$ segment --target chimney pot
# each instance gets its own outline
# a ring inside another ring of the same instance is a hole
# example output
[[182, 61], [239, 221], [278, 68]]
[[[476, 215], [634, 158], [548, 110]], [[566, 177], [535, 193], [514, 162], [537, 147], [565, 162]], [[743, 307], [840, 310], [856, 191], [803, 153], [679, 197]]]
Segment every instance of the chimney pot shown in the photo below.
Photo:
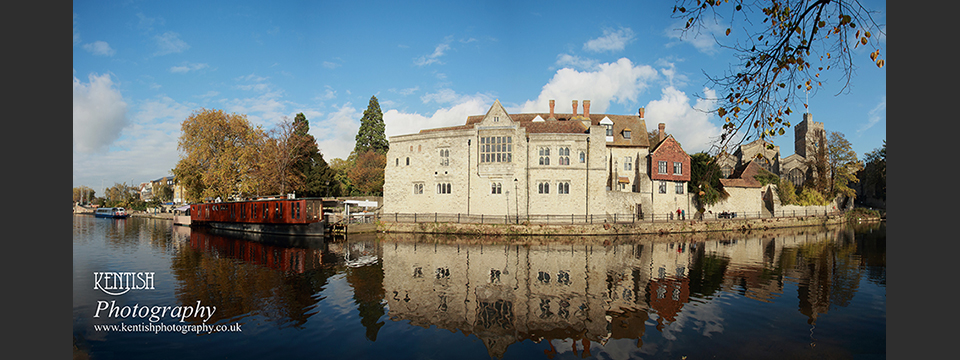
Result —
[[590, 100], [584, 100], [583, 103], [584, 113], [584, 117], [589, 118], [590, 110]]
[[573, 100], [572, 103], [573, 114], [571, 115], [575, 117], [577, 114], [578, 101], [577, 100]]

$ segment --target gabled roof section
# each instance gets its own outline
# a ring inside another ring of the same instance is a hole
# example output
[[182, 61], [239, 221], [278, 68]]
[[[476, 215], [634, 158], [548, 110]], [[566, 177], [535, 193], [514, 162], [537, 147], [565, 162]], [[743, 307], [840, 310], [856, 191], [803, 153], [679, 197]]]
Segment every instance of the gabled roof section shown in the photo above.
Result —
[[[651, 155], [652, 155], [663, 149], [674, 146], [682, 152], [682, 147], [678, 141], [671, 135], [667, 135], [667, 137], [662, 141], [654, 145], [649, 151]], [[646, 137], [646, 133], [642, 136]]]
[[513, 125], [513, 120], [499, 101], [497, 99], [480, 121], [480, 125], [491, 126], [509, 126]]
[[737, 169], [728, 179], [720, 179], [721, 184], [725, 187], [735, 187], [758, 188], [762, 187], [761, 183], [753, 177], [759, 173], [760, 168], [756, 161], [750, 161], [747, 165]]

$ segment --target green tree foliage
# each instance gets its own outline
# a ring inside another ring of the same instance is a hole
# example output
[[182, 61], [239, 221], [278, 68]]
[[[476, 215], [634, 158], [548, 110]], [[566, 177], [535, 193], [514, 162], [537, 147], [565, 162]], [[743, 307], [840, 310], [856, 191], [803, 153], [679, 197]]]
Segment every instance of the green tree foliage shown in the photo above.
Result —
[[252, 126], [245, 115], [228, 114], [221, 110], [201, 109], [192, 113], [181, 125], [181, 134], [178, 144], [181, 158], [172, 172], [184, 188], [188, 202], [199, 202], [207, 198], [219, 198], [225, 200], [234, 195], [243, 195], [255, 193], [259, 189], [261, 180], [257, 176], [257, 163], [260, 159], [261, 154], [260, 150], [266, 136], [260, 126]]
[[93, 189], [86, 186], [81, 186], [73, 188], [73, 202], [75, 203], [79, 202], [84, 203], [91, 203], [96, 197], [96, 193]]
[[796, 189], [794, 185], [791, 181], [781, 181], [777, 187], [777, 194], [782, 205], [798, 204], [799, 202], [797, 195]]
[[763, 185], [773, 184], [778, 185], [780, 182], [780, 178], [775, 174], [763, 168], [759, 168], [758, 173], [753, 177]]
[[864, 168], [856, 174], [862, 186], [863, 194], [858, 195], [861, 196], [880, 199], [886, 201], [886, 142], [884, 139], [882, 147], [873, 150], [864, 155]]
[[713, 205], [729, 196], [722, 187], [720, 181], [721, 171], [715, 160], [715, 158], [704, 152], [700, 152], [691, 156], [691, 179], [688, 183], [688, 192], [697, 194], [697, 198], [701, 206]]
[[881, 58], [880, 49], [885, 44], [880, 39], [884, 32], [884, 26], [876, 23], [871, 16], [872, 11], [865, 8], [857, 1], [807, 0], [735, 0], [729, 1], [677, 0], [673, 10], [673, 18], [686, 22], [682, 30], [684, 36], [695, 36], [722, 20], [732, 25], [725, 32], [726, 37], [733, 34], [735, 40], [720, 45], [733, 51], [738, 63], [732, 66], [733, 70], [718, 76], [709, 76], [720, 96], [716, 112], [725, 123], [717, 149], [722, 151], [752, 135], [762, 138], [783, 135], [791, 123], [786, 119], [801, 103], [805, 109], [807, 92], [820, 88], [828, 73], [839, 72], [844, 92], [849, 85], [856, 66], [853, 50], [860, 46], [874, 46], [874, 51], [869, 54], [871, 64], [882, 68], [886, 61]]
[[330, 167], [334, 172], [334, 178], [339, 185], [340, 189], [339, 193], [343, 196], [359, 195], [355, 192], [353, 182], [348, 175], [354, 165], [356, 158], [356, 153], [351, 153], [347, 159], [334, 158], [331, 162]]
[[797, 198], [797, 204], [803, 206], [821, 205], [826, 205], [830, 202], [826, 200], [821, 192], [813, 188], [809, 187], [804, 187]]
[[143, 202], [139, 198], [139, 193], [137, 188], [133, 186], [129, 186], [125, 183], [115, 183], [114, 185], [108, 188], [104, 189], [104, 197], [101, 205], [108, 207], [122, 207], [130, 209], [143, 209]]
[[372, 96], [361, 120], [360, 128], [356, 136], [356, 142], [354, 152], [360, 154], [370, 150], [385, 155], [389, 149], [389, 145], [385, 135], [385, 126], [382, 113], [376, 97]]
[[340, 196], [340, 186], [335, 177], [336, 171], [329, 167], [318, 148], [314, 137], [309, 134], [309, 122], [303, 113], [298, 113], [294, 120], [294, 135], [302, 145], [300, 148], [304, 153], [294, 165], [303, 177], [302, 185], [298, 188], [298, 192], [307, 197], [333, 197]]
[[384, 170], [386, 163], [386, 155], [370, 150], [365, 152], [358, 154], [354, 165], [347, 174], [356, 193], [355, 195], [382, 195], [384, 182]]
[[847, 141], [842, 133], [836, 132], [831, 132], [828, 137], [827, 148], [828, 150], [829, 178], [830, 189], [824, 194], [831, 199], [838, 196], [849, 197], [854, 197], [857, 192], [848, 185], [851, 183], [855, 183], [859, 181], [855, 174], [863, 168], [862, 162], [858, 161], [856, 153], [852, 149], [852, 145]]

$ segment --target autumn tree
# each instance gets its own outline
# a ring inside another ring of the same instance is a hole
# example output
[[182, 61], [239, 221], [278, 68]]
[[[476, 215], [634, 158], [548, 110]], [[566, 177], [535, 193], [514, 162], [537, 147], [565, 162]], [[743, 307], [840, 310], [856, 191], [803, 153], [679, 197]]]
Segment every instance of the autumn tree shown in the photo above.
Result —
[[855, 197], [856, 191], [849, 186], [850, 183], [855, 183], [859, 181], [855, 174], [864, 167], [859, 160], [851, 145], [840, 132], [831, 132], [828, 137], [827, 145], [828, 153], [829, 188], [826, 194], [831, 199], [838, 196], [842, 196], [846, 198]]
[[297, 123], [284, 116], [275, 127], [268, 132], [268, 136], [264, 139], [257, 164], [257, 175], [260, 185], [258, 192], [265, 194], [285, 194], [302, 188], [304, 181], [303, 168], [302, 164], [310, 154], [309, 149], [311, 145], [316, 148], [315, 142], [311, 144], [312, 137], [308, 138], [297, 131]]
[[384, 177], [384, 170], [386, 163], [386, 155], [373, 150], [368, 150], [357, 155], [354, 165], [348, 172], [348, 176], [355, 192], [350, 195], [374, 195], [381, 196], [383, 193]]
[[92, 202], [95, 197], [96, 193], [92, 188], [85, 186], [81, 185], [81, 186], [73, 188], [73, 202], [76, 203], [78, 202], [83, 203], [88, 203]]
[[154, 198], [160, 202], [169, 202], [173, 200], [174, 191], [172, 186], [164, 182], [163, 184], [159, 185], [159, 187], [154, 189]]
[[855, 60], [853, 50], [861, 46], [871, 46], [874, 50], [869, 54], [871, 66], [883, 67], [885, 62], [881, 55], [883, 44], [879, 39], [884, 33], [884, 25], [879, 24], [871, 17], [875, 12], [854, 1], [826, 0], [737, 0], [729, 1], [677, 0], [673, 10], [673, 17], [684, 22], [681, 30], [684, 36], [694, 36], [722, 21], [730, 24], [723, 35], [735, 39], [720, 46], [733, 51], [736, 62], [731, 70], [721, 75], [708, 75], [709, 80], [718, 90], [717, 106], [714, 110], [724, 122], [720, 139], [716, 146], [718, 153], [753, 136], [763, 139], [783, 135], [790, 124], [787, 117], [802, 105], [806, 108], [807, 91], [816, 92], [828, 74], [838, 73], [843, 83], [840, 94], [847, 90], [854, 72], [861, 60]]
[[207, 198], [219, 198], [225, 200], [232, 196], [254, 193], [260, 185], [256, 176], [256, 163], [261, 155], [260, 149], [266, 135], [259, 126], [252, 126], [245, 115], [228, 114], [221, 110], [202, 109], [193, 112], [181, 125], [181, 135], [178, 142], [178, 149], [181, 153], [181, 158], [172, 172], [186, 191], [187, 200], [191, 202], [199, 202]]
[[376, 96], [372, 96], [365, 111], [364, 111], [359, 130], [356, 136], [356, 142], [354, 152], [360, 154], [370, 150], [385, 155], [389, 149], [389, 145], [385, 135], [385, 126], [382, 113]]

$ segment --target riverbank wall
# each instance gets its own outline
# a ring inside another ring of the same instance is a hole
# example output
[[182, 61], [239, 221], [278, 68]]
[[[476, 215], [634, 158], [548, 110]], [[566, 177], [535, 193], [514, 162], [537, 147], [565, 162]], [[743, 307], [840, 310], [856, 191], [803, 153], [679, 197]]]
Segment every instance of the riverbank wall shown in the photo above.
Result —
[[667, 234], [708, 233], [714, 232], [755, 231], [784, 228], [833, 225], [845, 222], [846, 218], [840, 214], [836, 215], [739, 219], [698, 220], [625, 223], [578, 224], [488, 224], [428, 222], [415, 223], [382, 221], [377, 224], [377, 231], [391, 233], [414, 233], [460, 235], [527, 236], [595, 236]]

